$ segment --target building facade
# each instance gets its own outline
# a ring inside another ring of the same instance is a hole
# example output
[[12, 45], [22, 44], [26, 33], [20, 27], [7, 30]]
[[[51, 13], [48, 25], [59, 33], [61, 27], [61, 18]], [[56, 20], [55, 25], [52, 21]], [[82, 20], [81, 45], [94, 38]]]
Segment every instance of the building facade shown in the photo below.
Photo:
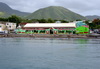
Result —
[[79, 22], [67, 23], [27, 23], [22, 27], [18, 29], [17, 28], [17, 33], [20, 34], [88, 34], [89, 33], [89, 29], [88, 25], [81, 21], [77, 21]]
[[7, 33], [11, 31], [11, 30], [15, 30], [16, 28], [16, 23], [6, 22], [0, 22], [0, 33]]
[[6, 25], [2, 24], [0, 24], [0, 34], [7, 33], [7, 32], [8, 28], [7, 30]]
[[6, 26], [8, 30], [12, 30], [16, 29], [16, 23], [6, 22]]

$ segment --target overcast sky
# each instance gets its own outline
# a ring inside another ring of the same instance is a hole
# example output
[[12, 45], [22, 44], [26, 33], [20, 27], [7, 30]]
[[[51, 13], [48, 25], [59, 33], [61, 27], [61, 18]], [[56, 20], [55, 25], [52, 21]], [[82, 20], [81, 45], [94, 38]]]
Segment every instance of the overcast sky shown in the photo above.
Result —
[[0, 2], [2, 2], [8, 4], [11, 8], [22, 11], [27, 12], [33, 12], [41, 8], [47, 7], [50, 6], [62, 6], [72, 11], [82, 15], [84, 16], [89, 15], [100, 15], [100, 0], [0, 0]]

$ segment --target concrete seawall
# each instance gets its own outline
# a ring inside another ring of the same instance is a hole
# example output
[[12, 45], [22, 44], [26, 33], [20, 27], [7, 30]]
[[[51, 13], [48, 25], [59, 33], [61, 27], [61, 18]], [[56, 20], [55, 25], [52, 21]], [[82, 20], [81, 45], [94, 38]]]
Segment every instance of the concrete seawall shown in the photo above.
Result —
[[[93, 37], [94, 39], [94, 36], [90, 37], [89, 35], [74, 35], [62, 34], [7, 34], [3, 35], [0, 35], [1, 39], [3, 37], [28, 37], [37, 38], [35, 37], [44, 38], [92, 38]], [[97, 37], [96, 36], [96, 38], [97, 38]]]

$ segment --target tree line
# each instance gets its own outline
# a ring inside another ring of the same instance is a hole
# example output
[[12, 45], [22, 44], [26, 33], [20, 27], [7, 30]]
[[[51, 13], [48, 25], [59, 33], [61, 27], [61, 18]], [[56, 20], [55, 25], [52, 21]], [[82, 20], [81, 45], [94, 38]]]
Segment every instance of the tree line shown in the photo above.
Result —
[[86, 25], [89, 25], [89, 28], [93, 30], [94, 29], [100, 29], [100, 19], [98, 18], [91, 21], [89, 20], [87, 20], [84, 22], [88, 24]]
[[50, 18], [48, 19], [24, 19], [18, 16], [14, 15], [11, 16], [7, 18], [2, 18], [1, 16], [0, 21], [9, 22], [13, 22], [17, 24], [18, 27], [19, 23], [38, 23], [36, 22], [41, 23], [53, 23], [57, 21], [60, 21], [62, 23], [68, 23], [68, 21], [64, 20], [54, 20]]

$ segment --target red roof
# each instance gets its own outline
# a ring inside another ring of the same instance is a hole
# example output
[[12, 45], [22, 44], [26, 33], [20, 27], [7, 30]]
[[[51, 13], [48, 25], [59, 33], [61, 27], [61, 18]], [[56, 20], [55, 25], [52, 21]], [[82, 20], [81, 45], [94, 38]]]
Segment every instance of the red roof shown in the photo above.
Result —
[[28, 23], [21, 23], [18, 25], [26, 25]]

